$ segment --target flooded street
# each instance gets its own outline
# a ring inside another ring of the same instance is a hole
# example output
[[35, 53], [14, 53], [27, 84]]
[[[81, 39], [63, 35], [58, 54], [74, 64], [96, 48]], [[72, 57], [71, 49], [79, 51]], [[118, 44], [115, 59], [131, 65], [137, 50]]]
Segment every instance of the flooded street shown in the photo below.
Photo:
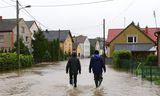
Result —
[[0, 96], [160, 96], [160, 86], [157, 86], [147, 81], [143, 80], [142, 79], [138, 77], [134, 77], [134, 76], [128, 73], [115, 71], [107, 66], [106, 67], [106, 73], [103, 75], [104, 77], [101, 88], [96, 89], [94, 84], [93, 75], [88, 72], [89, 60], [90, 59], [82, 59], [81, 62], [82, 70], [81, 75], [78, 75], [78, 84], [77, 88], [72, 88], [68, 86], [68, 74], [65, 73], [65, 66], [67, 62], [66, 61], [57, 63], [53, 65], [49, 65], [44, 67], [40, 67], [24, 70], [21, 72], [21, 76], [19, 78], [16, 73], [12, 73], [0, 74]]

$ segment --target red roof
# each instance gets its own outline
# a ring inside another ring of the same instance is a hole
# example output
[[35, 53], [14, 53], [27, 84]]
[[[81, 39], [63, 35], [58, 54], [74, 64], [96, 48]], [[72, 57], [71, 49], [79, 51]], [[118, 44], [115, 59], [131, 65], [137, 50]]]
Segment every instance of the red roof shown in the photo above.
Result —
[[109, 43], [117, 36], [119, 36], [117, 35], [121, 33], [123, 29], [109, 29], [108, 33], [107, 42], [108, 43]]
[[[149, 38], [155, 42], [156, 42], [156, 36], [154, 34], [155, 32], [160, 31], [160, 28], [141, 28], [141, 29]], [[107, 44], [109, 43], [114, 39], [122, 32], [123, 32], [124, 29], [109, 29], [108, 33], [107, 42], [106, 40]], [[147, 32], [147, 30], [148, 30], [148, 31]]]
[[[148, 29], [144, 28], [141, 28], [141, 31], [142, 29], [144, 33], [148, 36], [155, 42], [157, 41], [156, 36], [154, 34], [155, 32], [160, 31], [160, 28], [146, 28]], [[148, 31], [147, 32], [147, 30], [148, 30]]]

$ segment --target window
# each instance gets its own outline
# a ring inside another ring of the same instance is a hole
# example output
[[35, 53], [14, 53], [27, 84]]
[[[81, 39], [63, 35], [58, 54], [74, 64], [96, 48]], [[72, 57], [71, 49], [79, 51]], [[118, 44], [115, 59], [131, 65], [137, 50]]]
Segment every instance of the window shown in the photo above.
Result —
[[135, 36], [128, 36], [128, 40], [127, 38], [128, 42], [129, 43], [137, 43], [137, 37]]
[[28, 40], [28, 36], [26, 36], [26, 43]]
[[4, 35], [0, 35], [0, 42], [4, 42]]

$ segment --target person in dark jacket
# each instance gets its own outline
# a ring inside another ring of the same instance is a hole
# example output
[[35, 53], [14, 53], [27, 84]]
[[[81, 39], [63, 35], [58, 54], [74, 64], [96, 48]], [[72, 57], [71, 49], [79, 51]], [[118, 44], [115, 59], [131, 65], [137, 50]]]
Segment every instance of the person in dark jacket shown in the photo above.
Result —
[[68, 62], [66, 66], [66, 73], [68, 74], [69, 71], [69, 82], [72, 86], [74, 82], [74, 87], [77, 87], [77, 77], [78, 73], [81, 74], [81, 65], [79, 59], [78, 60], [77, 56], [75, 52], [71, 54], [73, 55], [72, 56], [68, 61]]
[[99, 51], [96, 50], [92, 56], [90, 62], [89, 69], [89, 73], [91, 73], [91, 68], [94, 75], [94, 79], [96, 87], [96, 88], [100, 86], [103, 79], [102, 75], [103, 69], [105, 73], [106, 71], [106, 69], [105, 64], [103, 58], [99, 55]]

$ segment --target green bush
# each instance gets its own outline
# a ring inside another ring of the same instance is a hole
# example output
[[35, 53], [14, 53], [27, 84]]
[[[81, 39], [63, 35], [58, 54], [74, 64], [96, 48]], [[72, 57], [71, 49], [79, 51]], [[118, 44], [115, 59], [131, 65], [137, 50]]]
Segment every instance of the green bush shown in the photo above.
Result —
[[147, 66], [157, 66], [158, 64], [158, 59], [156, 55], [151, 54], [147, 56], [146, 63]]
[[114, 67], [118, 68], [122, 68], [122, 61], [123, 63], [126, 62], [127, 66], [129, 66], [129, 62], [131, 58], [131, 52], [127, 50], [116, 50], [115, 52], [114, 50], [113, 57], [113, 61]]
[[[18, 68], [17, 57], [18, 56], [14, 53], [0, 53], [0, 71], [3, 71], [14, 70]], [[20, 62], [21, 66], [20, 67], [22, 68], [31, 67], [33, 63], [33, 57], [30, 55], [20, 55]]]

